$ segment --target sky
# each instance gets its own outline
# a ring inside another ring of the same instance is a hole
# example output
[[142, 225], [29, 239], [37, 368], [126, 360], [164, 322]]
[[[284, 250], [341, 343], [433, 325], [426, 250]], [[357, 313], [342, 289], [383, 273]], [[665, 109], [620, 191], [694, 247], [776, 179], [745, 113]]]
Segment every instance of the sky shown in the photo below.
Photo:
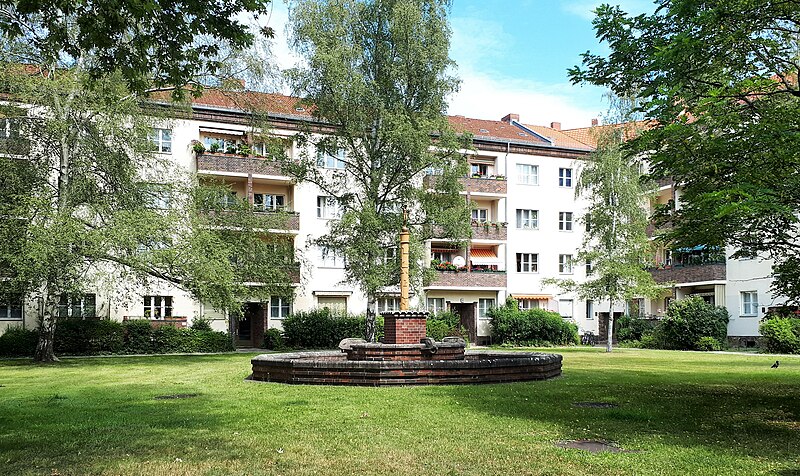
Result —
[[[609, 50], [596, 39], [592, 25], [593, 11], [603, 0], [453, 0], [449, 19], [452, 32], [450, 56], [459, 65], [456, 74], [461, 80], [460, 91], [450, 99], [449, 114], [482, 119], [498, 120], [510, 113], [519, 114], [521, 123], [549, 126], [553, 122], [560, 122], [562, 128], [589, 127], [593, 118], [602, 118], [608, 104], [603, 100], [604, 90], [593, 86], [570, 84], [566, 69], [581, 63], [580, 54], [587, 51], [602, 54]], [[287, 8], [282, 0], [275, 0], [270, 24], [276, 31], [274, 54], [281, 68], [292, 67], [298, 60], [286, 44], [284, 26], [288, 18]], [[655, 8], [652, 0], [605, 0], [605, 3], [620, 4], [623, 10], [635, 14], [650, 12]]]

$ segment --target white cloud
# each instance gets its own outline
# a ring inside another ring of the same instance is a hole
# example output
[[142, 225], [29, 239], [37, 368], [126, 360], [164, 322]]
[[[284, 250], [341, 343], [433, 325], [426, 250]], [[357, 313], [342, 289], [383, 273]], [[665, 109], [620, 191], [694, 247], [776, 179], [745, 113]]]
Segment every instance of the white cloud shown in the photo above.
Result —
[[594, 10], [603, 3], [607, 3], [620, 6], [622, 10], [630, 14], [635, 15], [645, 13], [652, 13], [655, 9], [654, 1], [644, 0], [620, 0], [616, 1], [610, 0], [577, 0], [577, 1], [562, 2], [562, 9], [567, 12], [581, 17], [588, 20], [593, 20], [595, 17]]

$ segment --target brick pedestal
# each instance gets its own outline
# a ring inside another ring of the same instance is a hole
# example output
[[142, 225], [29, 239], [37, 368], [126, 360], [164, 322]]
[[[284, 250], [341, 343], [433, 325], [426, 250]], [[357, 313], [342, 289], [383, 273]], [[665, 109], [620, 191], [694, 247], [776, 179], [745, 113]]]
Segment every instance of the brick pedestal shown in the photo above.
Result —
[[421, 339], [426, 338], [426, 323], [428, 312], [410, 311], [398, 311], [394, 312], [386, 312], [381, 314], [384, 319], [384, 344], [419, 344]]

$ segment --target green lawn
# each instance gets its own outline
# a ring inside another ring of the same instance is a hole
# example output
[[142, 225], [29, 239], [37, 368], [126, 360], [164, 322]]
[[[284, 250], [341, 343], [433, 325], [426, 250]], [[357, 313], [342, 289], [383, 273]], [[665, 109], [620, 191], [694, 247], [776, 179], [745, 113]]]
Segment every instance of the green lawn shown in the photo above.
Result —
[[[558, 349], [564, 356], [563, 376], [551, 381], [501, 385], [385, 388], [293, 386], [247, 382], [250, 354], [67, 359], [56, 365], [38, 366], [26, 361], [0, 361], [0, 474], [109, 474], [209, 475], [314, 474], [456, 474], [573, 475], [655, 474], [698, 475], [745, 474], [800, 475], [800, 358], [783, 357], [779, 369], [769, 369], [774, 357], [730, 355], [620, 349], [609, 356], [598, 349]], [[553, 446], [560, 439], [603, 438], [635, 452], [592, 454]], [[573, 402], [608, 401], [620, 405], [613, 409], [575, 408]], [[153, 397], [171, 394], [199, 394], [191, 399], [158, 400]]]

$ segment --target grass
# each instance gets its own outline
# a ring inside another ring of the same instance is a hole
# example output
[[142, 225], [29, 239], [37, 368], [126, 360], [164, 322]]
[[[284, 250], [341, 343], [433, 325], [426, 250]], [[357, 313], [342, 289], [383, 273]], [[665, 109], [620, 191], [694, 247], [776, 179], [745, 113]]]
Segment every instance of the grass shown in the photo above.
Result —
[[[60, 364], [41, 366], [25, 361], [0, 361], [0, 474], [123, 475], [465, 474], [566, 475], [596, 474], [677, 475], [767, 474], [787, 476], [800, 474], [800, 358], [782, 358], [779, 369], [769, 369], [775, 358], [761, 355], [731, 355], [621, 349], [609, 355], [597, 349], [558, 349], [564, 356], [563, 377], [549, 381], [499, 385], [386, 388], [315, 387], [246, 382], [251, 354], [65, 359]], [[638, 452], [592, 454], [553, 446], [560, 439], [601, 438]], [[620, 405], [612, 409], [575, 408], [573, 402], [608, 402]], [[155, 396], [197, 393], [197, 397], [156, 400]]]

